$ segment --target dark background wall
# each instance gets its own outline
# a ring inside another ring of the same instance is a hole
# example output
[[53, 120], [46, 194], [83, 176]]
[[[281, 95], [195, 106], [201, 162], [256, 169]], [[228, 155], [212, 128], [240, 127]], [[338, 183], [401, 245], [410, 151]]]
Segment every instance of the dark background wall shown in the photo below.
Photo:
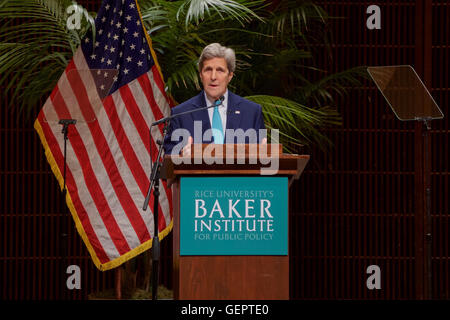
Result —
[[[341, 127], [324, 129], [335, 147], [327, 153], [311, 148], [304, 151], [311, 154], [311, 160], [300, 180], [293, 185], [291, 192], [291, 298], [296, 299], [411, 299], [424, 297], [423, 277], [419, 271], [424, 259], [417, 255], [416, 239], [422, 234], [415, 217], [418, 198], [415, 183], [417, 164], [415, 153], [420, 146], [420, 124], [398, 121], [372, 82], [366, 80], [360, 88], [350, 88], [350, 96], [335, 97], [344, 122]], [[0, 195], [0, 299], [85, 299], [89, 293], [114, 287], [114, 271], [101, 272], [96, 269], [75, 229], [71, 217], [61, 217], [62, 197], [46, 159], [37, 135], [32, 128], [35, 114], [28, 119], [5, 108], [9, 93], [2, 91], [0, 103]], [[431, 299], [450, 299], [449, 154], [449, 129], [448, 110], [450, 91], [449, 61], [450, 51], [450, 1], [412, 0], [386, 1], [318, 1], [333, 18], [330, 26], [333, 36], [333, 61], [318, 55], [318, 63], [326, 70], [334, 72], [361, 65], [373, 66], [409, 64], [414, 67], [447, 117], [432, 122], [431, 139]], [[67, 277], [61, 267], [70, 264], [80, 265], [82, 277], [81, 290], [74, 290], [68, 294], [63, 289]], [[367, 30], [366, 25], [366, 9], [371, 3], [381, 6], [381, 30]], [[170, 236], [163, 241], [163, 260], [162, 281], [171, 288]], [[368, 290], [366, 268], [371, 265], [379, 265], [381, 272], [381, 290]], [[67, 261], [59, 254], [60, 223], [66, 223], [69, 231], [69, 243]], [[97, 11], [101, 0], [77, 1], [92, 11]]]

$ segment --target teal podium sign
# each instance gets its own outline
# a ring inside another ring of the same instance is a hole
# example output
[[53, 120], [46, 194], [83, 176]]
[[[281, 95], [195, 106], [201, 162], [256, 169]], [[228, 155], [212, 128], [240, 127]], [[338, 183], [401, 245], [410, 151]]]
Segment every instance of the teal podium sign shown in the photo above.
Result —
[[180, 177], [180, 255], [288, 255], [288, 179], [284, 177], [260, 177]]

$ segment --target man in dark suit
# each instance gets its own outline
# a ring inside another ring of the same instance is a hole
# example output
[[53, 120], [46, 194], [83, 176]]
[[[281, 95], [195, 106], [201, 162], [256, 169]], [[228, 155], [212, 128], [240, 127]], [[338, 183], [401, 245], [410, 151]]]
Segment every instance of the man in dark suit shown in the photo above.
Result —
[[173, 108], [172, 115], [208, 106], [216, 105], [215, 107], [179, 116], [171, 120], [169, 131], [164, 142], [164, 146], [166, 154], [179, 153], [183, 147], [185, 151], [192, 143], [260, 143], [259, 129], [265, 129], [261, 106], [237, 95], [228, 90], [228, 85], [234, 75], [235, 65], [235, 54], [232, 49], [224, 47], [217, 43], [213, 43], [204, 48], [199, 60], [199, 72], [204, 90], [194, 97]]

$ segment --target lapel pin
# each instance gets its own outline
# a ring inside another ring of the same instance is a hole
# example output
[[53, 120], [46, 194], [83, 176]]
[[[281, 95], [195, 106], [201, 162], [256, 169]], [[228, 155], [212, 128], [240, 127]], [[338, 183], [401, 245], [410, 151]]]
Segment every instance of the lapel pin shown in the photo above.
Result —
[[241, 111], [237, 110], [236, 109], [235, 114], [240, 114], [240, 112]]

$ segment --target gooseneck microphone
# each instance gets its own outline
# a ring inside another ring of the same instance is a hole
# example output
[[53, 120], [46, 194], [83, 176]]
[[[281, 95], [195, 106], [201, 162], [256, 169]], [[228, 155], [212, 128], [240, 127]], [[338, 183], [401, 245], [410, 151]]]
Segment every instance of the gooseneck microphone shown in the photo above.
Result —
[[218, 106], [222, 104], [225, 98], [226, 97], [222, 96], [218, 99], [216, 101], [215, 99], [214, 106]]
[[199, 112], [199, 111], [208, 109], [213, 107], [220, 106], [223, 102], [225, 98], [224, 96], [221, 96], [219, 99], [215, 100], [214, 104], [209, 106], [204, 107], [200, 107], [196, 105], [199, 108], [191, 110], [190, 110], [180, 113], [174, 115], [168, 116], [157, 121], [152, 123], [152, 127], [161, 123], [170, 121], [172, 119], [180, 116], [183, 115], [195, 112]]

